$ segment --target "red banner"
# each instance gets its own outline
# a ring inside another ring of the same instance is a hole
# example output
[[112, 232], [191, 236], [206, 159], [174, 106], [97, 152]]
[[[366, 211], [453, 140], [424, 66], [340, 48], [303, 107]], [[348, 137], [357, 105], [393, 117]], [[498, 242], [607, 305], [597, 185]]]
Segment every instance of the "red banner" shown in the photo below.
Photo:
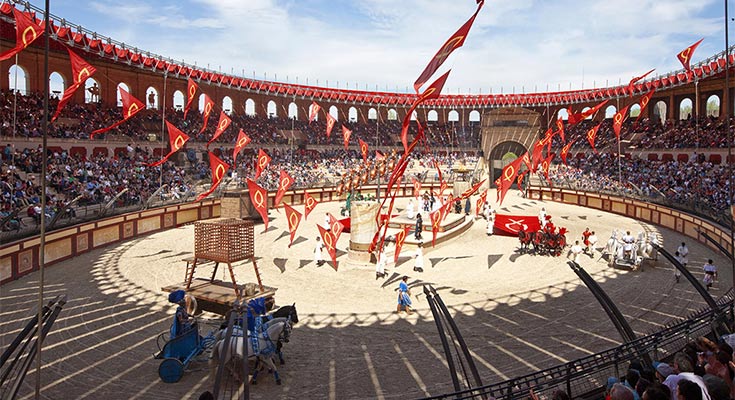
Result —
[[154, 167], [163, 164], [172, 155], [182, 148], [186, 142], [190, 139], [189, 136], [184, 133], [174, 126], [173, 124], [166, 120], [165, 123], [167, 127], [170, 145], [170, 150], [168, 154], [160, 160], [153, 163], [147, 165], [150, 167]]
[[640, 112], [634, 123], [635, 124], [637, 124], [639, 120], [643, 117], [644, 113], [644, 111], [649, 103], [655, 91], [655, 87], [647, 93], [641, 97], [639, 104], [640, 106]]
[[595, 154], [597, 151], [595, 147], [595, 141], [597, 133], [602, 123], [602, 120], [601, 122], [596, 125], [596, 126], [592, 128], [587, 131], [586, 136]]
[[421, 182], [419, 181], [414, 177], [412, 177], [413, 193], [413, 197], [417, 198], [420, 196], [421, 186]]
[[482, 185], [486, 180], [487, 179], [483, 179], [482, 181], [476, 184], [469, 188], [464, 192], [463, 192], [459, 198], [459, 199], [463, 200], [468, 198], [474, 194]]
[[96, 72], [95, 68], [73, 52], [70, 48], [67, 48], [70, 57], [72, 72], [73, 84], [66, 88], [62, 97], [57, 106], [57, 110], [52, 118], [52, 122], [56, 120], [66, 103], [71, 99], [78, 88], [84, 85], [87, 79]]
[[565, 136], [563, 120], [561, 119], [557, 119], [556, 124], [556, 126], [558, 130], [558, 134], [560, 135], [562, 143], [565, 143]]
[[209, 118], [214, 106], [214, 102], [210, 99], [208, 95], [204, 94], [204, 106], [202, 115], [203, 119], [203, 123], [202, 127], [199, 132], [200, 133], [204, 132], [207, 126]]
[[94, 136], [94, 135], [108, 131], [118, 126], [126, 121], [139, 112], [144, 109], [144, 104], [140, 101], [131, 95], [120, 86], [118, 86], [118, 90], [121, 96], [122, 103], [123, 119], [108, 127], [93, 131], [90, 135], [91, 140]]
[[44, 31], [44, 26], [36, 24], [30, 15], [13, 7], [13, 12], [16, 23], [16, 43], [15, 47], [0, 55], [0, 61], [4, 61], [9, 59], [30, 45], [30, 44], [43, 35]]
[[332, 114], [326, 113], [326, 134], [327, 138], [329, 138], [331, 134], [331, 132], [336, 122], [336, 121], [333, 116], [330, 115]]
[[247, 184], [252, 204], [261, 216], [264, 222], [265, 227], [264, 232], [267, 231], [269, 222], [267, 207], [267, 190], [261, 187], [254, 181], [248, 178], [247, 180]]
[[504, 214], [496, 214], [494, 224], [495, 234], [498, 234], [510, 236], [518, 236], [518, 232], [522, 227], [525, 232], [535, 232], [540, 231], [541, 227], [537, 216], [520, 216]]
[[567, 155], [571, 147], [575, 141], [576, 140], [573, 140], [571, 141], [563, 147], [560, 153], [560, 156], [564, 164], [567, 165]]
[[514, 182], [517, 175], [520, 171], [522, 160], [520, 156], [513, 161], [504, 167], [501, 173], [500, 180], [500, 186], [498, 187], [500, 202], [501, 205], [506, 194]]
[[320, 107], [316, 102], [312, 102], [312, 105], [311, 110], [309, 116], [309, 121], [310, 123], [315, 120], [316, 120], [317, 117], [320, 109]]
[[259, 151], [256, 162], [256, 171], [255, 180], [257, 180], [271, 160], [271, 158], [263, 149], [259, 149]]
[[210, 167], [212, 178], [212, 185], [209, 190], [204, 193], [200, 194], [196, 199], [197, 202], [205, 198], [215, 190], [221, 182], [230, 166], [225, 163], [220, 159], [213, 153], [209, 152]]
[[703, 38], [698, 41], [677, 54], [677, 57], [685, 69], [686, 71], [690, 71], [690, 63], [692, 56], [698, 45], [702, 42], [704, 38]]
[[532, 172], [536, 172], [538, 165], [541, 161], [543, 157], [543, 149], [545, 145], [542, 140], [538, 140], [534, 145], [532, 156], [531, 158], [532, 162], [532, 166], [531, 168]]
[[335, 238], [336, 239], [338, 240], [340, 236], [344, 229], [344, 225], [330, 213], [327, 213], [329, 220], [330, 231], [331, 231]]
[[432, 227], [432, 248], [435, 244], [436, 236], [441, 229], [440, 225], [443, 217], [442, 213], [443, 207], [436, 210], [430, 214], [430, 219]]
[[326, 229], [320, 225], [317, 225], [322, 241], [324, 245], [327, 249], [329, 255], [332, 260], [335, 271], [338, 270], [338, 265], [336, 259], [336, 248], [337, 240], [331, 231]]
[[476, 200], [476, 211], [475, 215], [478, 216], [480, 215], [483, 207], [486, 201], [481, 197]]
[[616, 113], [613, 118], [613, 127], [615, 135], [617, 140], [620, 140], [620, 133], [623, 123], [628, 116], [628, 110], [629, 106], [626, 106], [621, 110]]
[[407, 236], [411, 228], [411, 225], [403, 227], [395, 236], [396, 242], [396, 247], [394, 257], [394, 262], [397, 263], [399, 256], [401, 250]]
[[246, 135], [242, 129], [240, 129], [235, 145], [233, 152], [233, 164], [235, 163], [238, 155], [242, 150], [245, 147], [251, 142], [251, 139]]
[[194, 99], [195, 99], [195, 95], [198, 89], [197, 84], [190, 78], [188, 78], [187, 83], [187, 102], [184, 109], [184, 119], [186, 119], [187, 114]]
[[542, 170], [543, 171], [548, 183], [551, 188], [552, 184], [549, 174], [549, 172], [550, 166], [555, 156], [555, 153], [551, 153], [548, 157], [541, 162]]
[[287, 218], [288, 228], [289, 228], [290, 236], [289, 248], [291, 247], [294, 237], [300, 223], [302, 215], [288, 204], [284, 204], [285, 213]]
[[348, 129], [346, 126], [342, 125], [342, 129], [343, 139], [345, 150], [348, 150], [349, 142], [352, 132], [352, 130]]
[[655, 70], [656, 69], [651, 69], [651, 70], [640, 76], [635, 77], [631, 79], [628, 85], [628, 88], [630, 96], [633, 96], [634, 86], [635, 83], [640, 80], [644, 78]]
[[280, 203], [282, 198], [285, 193], [293, 184], [293, 180], [290, 176], [285, 170], [281, 170], [280, 174], [278, 191], [277, 192], [274, 203], [274, 207], [277, 207]]
[[404, 154], [409, 153], [407, 137], [408, 130], [411, 120], [414, 111], [418, 105], [427, 100], [438, 98], [451, 70], [449, 70], [432, 83], [414, 102], [409, 109], [403, 121], [401, 133], [401, 139], [404, 149]]
[[215, 132], [212, 138], [207, 142], [206, 146], [207, 148], [214, 141], [229, 127], [231, 123], [231, 119], [221, 110], [219, 121]]
[[368, 144], [362, 140], [358, 138], [358, 141], [360, 149], [361, 154], [364, 162], [367, 162], [368, 152]]
[[313, 197], [304, 190], [304, 202], [305, 208], [304, 217], [305, 221], [308, 217], [311, 211], [315, 208], [318, 203]]

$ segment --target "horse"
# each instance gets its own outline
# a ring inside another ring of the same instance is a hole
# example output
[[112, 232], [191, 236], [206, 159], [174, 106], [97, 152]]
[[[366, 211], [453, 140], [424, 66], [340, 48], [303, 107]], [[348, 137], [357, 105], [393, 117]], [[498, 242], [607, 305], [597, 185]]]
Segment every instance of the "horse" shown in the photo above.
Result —
[[617, 253], [617, 249], [620, 243], [619, 244], [618, 237], [618, 232], [615, 228], [612, 232], [610, 239], [607, 242], [607, 244], [604, 250], [603, 254], [610, 254], [614, 255]]
[[522, 230], [518, 231], [519, 239], [521, 245], [520, 250], [524, 252], [529, 252], [533, 244], [536, 233], [534, 232], [528, 232]]
[[[224, 339], [225, 333], [221, 330], [217, 335], [217, 340], [213, 348], [210, 363], [212, 377], [214, 376], [220, 363], [220, 358], [224, 356], [224, 365], [229, 365], [235, 361], [238, 367], [244, 358], [255, 358], [255, 368], [251, 384], [257, 384], [258, 366], [261, 361], [272, 371], [277, 384], [281, 385], [281, 380], [274, 362], [273, 357], [277, 352], [277, 342], [288, 342], [291, 330], [291, 324], [287, 318], [283, 319], [278, 318], [264, 323], [262, 332], [250, 333], [246, 336], [242, 335], [241, 328], [235, 329], [241, 331], [239, 336], [234, 332], [227, 344]], [[257, 351], [253, 348], [257, 342]], [[236, 371], [240, 371], [236, 366]]]

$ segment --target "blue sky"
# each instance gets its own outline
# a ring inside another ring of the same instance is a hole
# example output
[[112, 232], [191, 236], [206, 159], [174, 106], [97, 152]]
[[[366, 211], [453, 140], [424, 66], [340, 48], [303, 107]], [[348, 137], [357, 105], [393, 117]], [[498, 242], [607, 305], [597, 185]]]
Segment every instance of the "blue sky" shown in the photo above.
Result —
[[[406, 91], [442, 43], [475, 11], [475, 0], [371, 0], [349, 1], [305, 0], [129, 0], [124, 2], [107, 0], [51, 0], [51, 13], [133, 47], [224, 72], [263, 79], [315, 84], [373, 90]], [[681, 68], [675, 54], [700, 38], [706, 38], [694, 54], [694, 62], [724, 50], [724, 0], [587, 0], [487, 0], [474, 25], [464, 47], [455, 52], [444, 66], [453, 70], [445, 86], [445, 93], [501, 93], [547, 91], [600, 87], [624, 82], [653, 68], [660, 74]], [[735, 14], [735, 1], [730, 1], [730, 15]], [[43, 1], [33, 0], [33, 4], [42, 8]]]

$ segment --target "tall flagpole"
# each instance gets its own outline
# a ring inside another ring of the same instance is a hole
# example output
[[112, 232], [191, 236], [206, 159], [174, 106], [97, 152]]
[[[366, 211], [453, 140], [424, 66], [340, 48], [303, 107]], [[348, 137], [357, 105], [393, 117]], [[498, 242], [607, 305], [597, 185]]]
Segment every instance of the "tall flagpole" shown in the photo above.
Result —
[[44, 21], [44, 73], [43, 77], [44, 81], [42, 143], [42, 166], [40, 182], [41, 188], [40, 238], [39, 251], [39, 272], [38, 311], [36, 333], [37, 331], [35, 398], [40, 398], [41, 386], [42, 352], [43, 339], [42, 330], [43, 312], [45, 251], [46, 231], [46, 185], [47, 163], [47, 142], [49, 119], [49, 40], [50, 33], [49, 24], [49, 0], [45, 0]]
[[[623, 185], [622, 184], [621, 160], [621, 144], [620, 135], [617, 135], [618, 155], [618, 168], [619, 184]], [[617, 104], [616, 108], [619, 113], [620, 108], [619, 99], [619, 95], [616, 100]], [[624, 115], [621, 115], [621, 132], [622, 130], [622, 122], [624, 121], [625, 117]], [[625, 191], [623, 191], [623, 195], [625, 198]], [[613, 117], [613, 125], [614, 123], [614, 115]]]
[[[725, 58], [726, 62], [725, 75], [725, 87], [724, 94], [725, 114], [727, 130], [728, 152], [726, 163], [728, 167], [728, 191], [730, 210], [730, 250], [732, 253], [735, 248], [735, 215], [733, 215], [733, 172], [732, 155], [733, 137], [730, 120], [732, 106], [729, 93], [730, 88], [729, 79], [729, 28], [728, 1], [724, 0], [725, 44]], [[731, 265], [733, 288], [735, 288], [735, 258], [731, 258]]]
[[[165, 143], [164, 139], [165, 135], [165, 123], [166, 107], [167, 75], [168, 71], [164, 71], [163, 90], [163, 94], [161, 102], [162, 108], [161, 138], [161, 157], [165, 154]], [[159, 188], [163, 187], [162, 186], [163, 164], [159, 165]], [[173, 193], [173, 188], [169, 187], [169, 188]]]

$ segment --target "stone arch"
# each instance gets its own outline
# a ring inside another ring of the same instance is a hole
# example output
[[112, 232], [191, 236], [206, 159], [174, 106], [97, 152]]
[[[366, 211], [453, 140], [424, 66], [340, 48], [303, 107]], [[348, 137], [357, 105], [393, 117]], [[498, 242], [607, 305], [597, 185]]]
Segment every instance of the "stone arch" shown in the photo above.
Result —
[[437, 122], [438, 120], [438, 112], [435, 110], [430, 110], [427, 115], [427, 121], [430, 122]]
[[654, 105], [653, 110], [653, 114], [655, 118], [656, 119], [662, 124], [666, 121], [667, 115], [667, 103], [662, 100], [660, 100]]
[[[582, 109], [582, 113], [584, 113], [591, 109], [591, 107], [585, 107]], [[584, 119], [586, 120], [591, 120], [593, 117], [593, 115], [589, 115], [589, 116]]]
[[634, 103], [629, 109], [629, 117], [632, 118], [636, 118], [640, 115], [641, 111], [641, 107], [638, 103]]
[[413, 110], [410, 119], [412, 121], [416, 121], [418, 117], [418, 114], [416, 110]]
[[693, 101], [689, 98], [683, 98], [679, 104], [679, 119], [682, 120], [687, 119], [694, 115], [693, 110]]
[[[311, 116], [315, 107], [318, 107], [313, 103], [309, 105], [309, 117]], [[319, 120], [319, 112], [317, 112], [314, 117], [314, 120]]]
[[277, 106], [274, 100], [269, 100], [267, 104], [266, 113], [267, 111], [267, 117], [270, 118], [276, 118], [278, 117]]
[[518, 142], [512, 140], [508, 140], [497, 144], [490, 152], [488, 159], [489, 166], [492, 166], [493, 175], [492, 177], [493, 181], [499, 177], [503, 167], [522, 155], [527, 151], [524, 145]]
[[49, 76], [49, 96], [61, 99], [63, 93], [67, 86], [65, 77], [60, 73], [54, 70]]
[[178, 111], [183, 111], [185, 104], [185, 98], [183, 92], [180, 90], [176, 90], [173, 94], [173, 108]]
[[356, 108], [354, 107], [350, 107], [348, 111], [348, 118], [349, 122], [357, 122], [358, 120], [358, 112]]
[[479, 111], [477, 110], [471, 110], [469, 114], [469, 122], [481, 122], [481, 115]]
[[288, 107], [288, 117], [289, 119], [298, 120], [298, 106], [295, 102], [291, 102]]
[[339, 121], [339, 110], [335, 105], [331, 105], [329, 109], [329, 113], [335, 120]]
[[606, 119], [610, 119], [614, 117], [614, 116], [617, 112], [617, 108], [613, 105], [609, 105], [605, 110], [605, 117]]
[[459, 113], [455, 110], [450, 110], [448, 114], [447, 121], [450, 122], [455, 122], [459, 121]]
[[367, 116], [368, 120], [377, 120], [378, 118], [378, 113], [376, 109], [375, 108], [371, 108], [368, 110], [368, 114]]
[[391, 121], [396, 120], [398, 120], [398, 114], [396, 110], [391, 108], [391, 109], [388, 110], [387, 116], [387, 120]]
[[205, 104], [205, 99], [206, 95], [203, 93], [201, 93], [198, 100], [197, 106], [200, 113], [203, 113], [204, 108]]
[[150, 85], [146, 90], [145, 104], [147, 109], [159, 109], [159, 94], [157, 89]]
[[256, 106], [255, 102], [253, 99], [249, 98], [245, 101], [245, 114], [249, 116], [253, 116], [257, 115]]
[[100, 102], [101, 98], [101, 87], [99, 83], [96, 79], [90, 77], [86, 79], [84, 84], [85, 90], [84, 99], [85, 97], [85, 103], [95, 103]]
[[708, 116], [717, 117], [720, 115], [721, 103], [720, 98], [717, 94], [713, 94], [708, 97], [705, 106], [705, 115]]
[[568, 121], [569, 115], [569, 114], [567, 110], [568, 109], [562, 108], [558, 110], [557, 109], [556, 116], [557, 116], [556, 119], [558, 120], [560, 119], [564, 121]]
[[234, 112], [233, 101], [231, 97], [229, 96], [224, 96], [222, 100], [222, 109], [226, 114], [230, 115]]
[[28, 94], [28, 89], [30, 85], [29, 79], [29, 75], [26, 69], [19, 65], [15, 64], [10, 66], [8, 70], [9, 84], [9, 88], [14, 91], [19, 91], [22, 95]]
[[129, 85], [123, 82], [120, 82], [116, 87], [116, 91], [117, 101], [116, 103], [118, 107], [122, 107], [122, 99], [121, 94], [119, 88], [123, 88], [124, 90], [132, 95]]

